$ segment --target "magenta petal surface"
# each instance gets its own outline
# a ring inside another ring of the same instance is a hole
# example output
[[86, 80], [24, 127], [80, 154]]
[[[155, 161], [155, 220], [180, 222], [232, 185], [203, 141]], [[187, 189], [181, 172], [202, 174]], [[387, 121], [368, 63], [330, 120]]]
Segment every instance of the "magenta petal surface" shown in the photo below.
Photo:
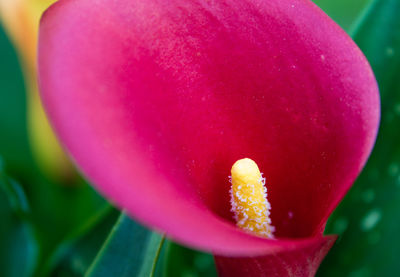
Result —
[[[310, 1], [298, 0], [245, 1], [241, 0], [196, 1], [178, 0], [60, 0], [46, 12], [41, 22], [39, 44], [39, 79], [44, 105], [57, 134], [80, 168], [102, 194], [140, 221], [187, 245], [216, 253], [235, 256], [265, 254], [302, 247], [325, 239], [320, 237], [327, 218], [360, 172], [373, 146], [379, 119], [379, 101], [376, 83], [367, 61], [351, 39]], [[278, 240], [265, 240], [236, 229], [230, 212], [228, 175], [233, 162], [246, 156], [255, 160], [266, 177], [273, 222]]]

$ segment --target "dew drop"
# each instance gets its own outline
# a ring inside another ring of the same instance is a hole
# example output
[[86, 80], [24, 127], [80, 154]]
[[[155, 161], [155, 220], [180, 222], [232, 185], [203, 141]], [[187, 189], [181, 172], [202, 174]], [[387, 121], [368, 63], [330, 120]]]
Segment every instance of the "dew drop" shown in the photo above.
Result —
[[362, 231], [368, 231], [374, 228], [382, 218], [382, 214], [380, 210], [378, 209], [372, 209], [374, 210], [370, 210], [364, 217], [361, 222], [360, 226]]

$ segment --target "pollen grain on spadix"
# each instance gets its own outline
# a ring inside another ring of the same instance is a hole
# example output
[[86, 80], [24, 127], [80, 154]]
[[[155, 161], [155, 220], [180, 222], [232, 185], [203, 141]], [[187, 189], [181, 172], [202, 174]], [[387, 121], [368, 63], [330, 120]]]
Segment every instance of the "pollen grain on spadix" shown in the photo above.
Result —
[[259, 236], [269, 238], [273, 238], [274, 227], [271, 226], [270, 211], [270, 205], [267, 199], [267, 190], [265, 186], [265, 180], [256, 163], [250, 159], [246, 158], [236, 161], [232, 167], [231, 172], [230, 181], [232, 185], [230, 190], [232, 211], [238, 227]]

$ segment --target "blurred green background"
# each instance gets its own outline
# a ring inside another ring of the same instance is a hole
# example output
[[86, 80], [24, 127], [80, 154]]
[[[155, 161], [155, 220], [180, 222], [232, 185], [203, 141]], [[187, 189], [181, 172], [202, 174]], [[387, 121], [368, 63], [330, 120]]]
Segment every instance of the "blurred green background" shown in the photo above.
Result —
[[[131, 221], [114, 209], [81, 178], [77, 177], [64, 182], [56, 181], [42, 173], [33, 156], [28, 137], [26, 87], [16, 52], [4, 30], [0, 29], [0, 213], [1, 217], [0, 234], [0, 276], [82, 276], [87, 272], [88, 276], [116, 276], [117, 272], [105, 272], [99, 265], [126, 258], [123, 253], [114, 257], [108, 255], [108, 249], [121, 245], [120, 240], [132, 230], [136, 230], [143, 242], [148, 242], [143, 248], [154, 254], [152, 258], [158, 258], [158, 263], [149, 267], [156, 275], [177, 276], [216, 276], [215, 268], [212, 256], [185, 248], [169, 241], [163, 243], [161, 238]], [[368, 9], [369, 0], [314, 0], [320, 7], [352, 36], [369, 59], [379, 82], [382, 100], [382, 124], [376, 147], [363, 173], [328, 222], [326, 232], [340, 234], [338, 241], [321, 266], [317, 276], [347, 276], [351, 277], [400, 276], [400, 238], [396, 238], [400, 231], [400, 145], [400, 86], [396, 76], [400, 74], [400, 18], [400, 5], [398, 0], [375, 1], [375, 5]], [[133, 265], [144, 262], [149, 257], [142, 256], [132, 247], [129, 259], [134, 260]], [[132, 274], [138, 269], [126, 268]]]

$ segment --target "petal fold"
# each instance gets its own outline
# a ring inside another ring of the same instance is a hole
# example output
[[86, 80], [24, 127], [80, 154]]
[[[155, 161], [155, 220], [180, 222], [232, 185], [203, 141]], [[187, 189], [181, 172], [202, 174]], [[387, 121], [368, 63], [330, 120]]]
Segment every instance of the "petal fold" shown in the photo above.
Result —
[[305, 247], [275, 254], [259, 257], [234, 258], [217, 256], [215, 259], [219, 276], [234, 277], [246, 276], [247, 277], [283, 277], [287, 276], [306, 277], [314, 277], [320, 264], [334, 243], [336, 239], [334, 236], [317, 239]]

